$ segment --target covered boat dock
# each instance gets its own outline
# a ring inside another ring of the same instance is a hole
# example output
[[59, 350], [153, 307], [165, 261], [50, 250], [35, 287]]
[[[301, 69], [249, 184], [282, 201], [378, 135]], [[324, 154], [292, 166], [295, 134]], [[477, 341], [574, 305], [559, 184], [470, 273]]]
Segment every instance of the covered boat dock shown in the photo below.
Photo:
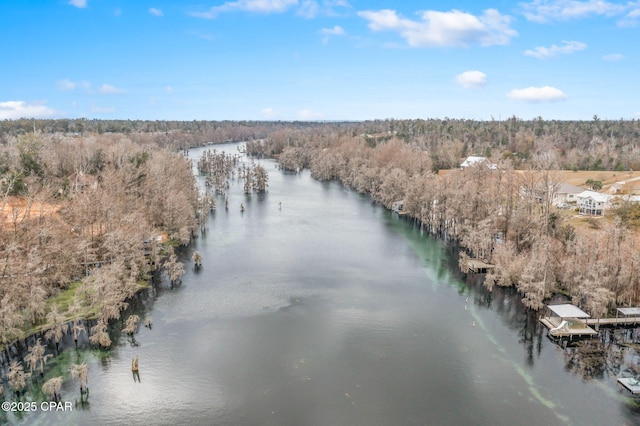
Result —
[[640, 381], [634, 378], [618, 378], [617, 381], [620, 384], [625, 388], [630, 391], [633, 395], [640, 394]]
[[557, 305], [546, 305], [547, 315], [540, 318], [540, 322], [548, 328], [549, 335], [555, 337], [571, 337], [590, 336], [597, 335], [597, 331], [590, 327], [586, 322], [591, 316], [573, 304], [559, 304]]

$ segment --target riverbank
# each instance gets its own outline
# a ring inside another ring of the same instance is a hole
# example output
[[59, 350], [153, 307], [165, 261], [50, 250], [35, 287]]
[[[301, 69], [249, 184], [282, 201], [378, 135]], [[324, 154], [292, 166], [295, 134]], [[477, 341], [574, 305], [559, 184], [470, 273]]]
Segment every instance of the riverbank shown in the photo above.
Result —
[[[640, 296], [635, 289], [640, 288], [640, 278], [630, 265], [640, 264], [640, 253], [635, 249], [638, 239], [634, 217], [618, 215], [616, 220], [590, 218], [584, 221], [570, 217], [553, 205], [553, 188], [560, 183], [559, 171], [552, 168], [553, 164], [544, 162], [545, 156], [535, 157], [532, 162], [522, 162], [515, 158], [502, 159], [494, 168], [480, 165], [440, 173], [431, 154], [391, 136], [384, 144], [356, 137], [338, 139], [331, 142], [299, 143], [283, 146], [277, 141], [256, 142], [247, 145], [251, 152], [272, 154], [287, 168], [308, 167], [313, 177], [322, 181], [337, 180], [348, 188], [370, 196], [388, 208], [393, 208], [394, 203], [402, 202], [404, 215], [418, 222], [431, 234], [454, 241], [461, 246], [469, 257], [494, 266], [486, 277], [485, 283], [488, 289], [498, 286], [513, 286], [522, 294], [524, 303], [533, 310], [540, 310], [554, 294], [568, 294], [593, 316], [600, 316], [610, 308], [637, 305], [640, 301]], [[610, 184], [608, 180], [636, 176], [634, 172], [563, 172], [580, 180], [589, 173], [591, 184]], [[633, 177], [627, 183], [632, 190], [637, 183]], [[611, 208], [607, 212], [615, 214], [615, 209]]]
[[[632, 342], [638, 335], [604, 334], [611, 354], [596, 358], [602, 346], [562, 349], [548, 340], [535, 318], [520, 302], [520, 296], [511, 288], [497, 288], [488, 293], [481, 283], [461, 280], [456, 264], [457, 258], [447, 247], [410, 222], [396, 218], [369, 197], [349, 190], [335, 182], [316, 182], [306, 170], [299, 173], [273, 172], [268, 193], [245, 196], [242, 185], [232, 183], [228, 196], [231, 209], [217, 209], [206, 223], [206, 232], [181, 254], [187, 260], [196, 249], [204, 257], [202, 269], [186, 268], [182, 285], [172, 289], [167, 282], [140, 300], [132, 315], [153, 316], [153, 330], [141, 327], [133, 344], [127, 335], [113, 336], [114, 344], [109, 352], [94, 350], [68, 351], [59, 362], [62, 371], [70, 363], [87, 363], [91, 389], [90, 408], [60, 414], [38, 413], [14, 424], [137, 424], [141, 419], [150, 424], [385, 424], [412, 423], [546, 426], [550, 424], [636, 424], [639, 415], [616, 388], [616, 372], [625, 373], [636, 355], [629, 347], [622, 352], [616, 342]], [[61, 391], [65, 401], [78, 396], [77, 382], [66, 380]], [[592, 374], [583, 369], [589, 359], [605, 368]], [[138, 356], [140, 382], [132, 378], [131, 363]], [[265, 168], [275, 169], [273, 160], [264, 160]]]

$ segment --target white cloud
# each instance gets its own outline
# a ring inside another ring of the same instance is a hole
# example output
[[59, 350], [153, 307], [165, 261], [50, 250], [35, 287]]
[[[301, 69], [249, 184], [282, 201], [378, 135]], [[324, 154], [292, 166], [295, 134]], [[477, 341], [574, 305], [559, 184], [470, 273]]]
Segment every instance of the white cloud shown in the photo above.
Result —
[[320, 15], [325, 16], [336, 16], [340, 15], [340, 11], [336, 10], [338, 8], [351, 8], [350, 4], [344, 0], [323, 0], [321, 4], [315, 0], [302, 0], [296, 14], [307, 19], [314, 18]]
[[173, 90], [172, 86], [166, 86], [165, 88], [165, 92], [170, 95], [174, 93], [174, 88]]
[[[58, 81], [56, 84], [59, 91], [73, 91], [82, 92], [91, 95], [109, 95], [124, 94], [128, 91], [110, 84], [103, 84], [96, 89], [93, 89], [91, 83], [87, 81], [76, 82], [66, 78]], [[170, 85], [165, 87], [165, 92], [169, 94], [173, 94], [173, 89]]]
[[78, 8], [86, 8], [87, 6], [87, 0], [71, 0], [67, 3], [70, 5], [74, 6]]
[[273, 119], [277, 117], [279, 115], [278, 114], [273, 108], [269, 107], [262, 109], [260, 112], [262, 116], [266, 119]]
[[345, 30], [341, 27], [337, 25], [336, 25], [332, 28], [322, 28], [320, 32], [320, 33], [324, 35], [323, 40], [322, 38], [323, 44], [327, 44], [330, 38], [330, 36], [342, 36], [346, 34]]
[[0, 119], [6, 119], [10, 120], [23, 118], [40, 117], [49, 117], [55, 115], [56, 111], [44, 105], [44, 102], [37, 102], [29, 103], [25, 101], [6, 101], [4, 102], [0, 102]]
[[81, 82], [77, 84], [85, 91], [88, 93], [91, 93], [92, 89], [91, 88], [91, 83], [87, 81], [81, 81]]
[[315, 112], [308, 109], [301, 109], [303, 110], [299, 110], [297, 114], [299, 119], [304, 120], [310, 120], [310, 121], [322, 119], [325, 115], [319, 112]]
[[196, 31], [187, 31], [186, 33], [187, 35], [196, 37], [205, 40], [209, 41], [213, 41], [215, 40], [215, 36], [213, 34], [209, 33], [204, 33]]
[[104, 94], [113, 94], [126, 93], [126, 91], [109, 84], [103, 84], [98, 90], [99, 93]]
[[624, 17], [617, 22], [618, 26], [623, 27], [633, 27], [637, 25], [640, 18], [640, 3], [636, 2], [631, 11]]
[[63, 91], [67, 91], [82, 90], [88, 93], [92, 93], [91, 83], [87, 81], [83, 81], [77, 82], [64, 78], [66, 79], [59, 80], [56, 84], [58, 90]]
[[73, 82], [68, 79], [64, 79], [57, 82], [57, 86], [58, 90], [64, 91], [68, 91], [73, 90], [76, 88], [76, 83]]
[[312, 0], [303, 0], [297, 12], [298, 15], [309, 19], [316, 17], [320, 12], [320, 6], [316, 1]]
[[467, 71], [460, 74], [456, 75], [456, 82], [461, 86], [465, 88], [481, 88], [485, 86], [487, 81], [487, 77], [485, 73], [477, 70], [473, 70], [471, 71]]
[[531, 50], [525, 50], [524, 55], [544, 60], [558, 55], [568, 54], [586, 49], [587, 45], [584, 43], [576, 41], [562, 41], [563, 45], [559, 46], [554, 44], [550, 47], [537, 47]]
[[325, 28], [321, 29], [321, 33], [324, 35], [342, 35], [346, 34], [343, 28], [337, 25], [332, 28]]
[[510, 98], [516, 100], [520, 100], [528, 102], [551, 102], [561, 100], [567, 98], [567, 95], [559, 89], [549, 86], [544, 86], [542, 87], [531, 87], [520, 89], [513, 89], [506, 95]]
[[602, 0], [590, 0], [586, 1], [570, 0], [535, 0], [528, 3], [519, 3], [523, 9], [526, 19], [534, 22], [543, 23], [551, 21], [557, 21], [586, 18], [599, 15], [608, 16], [615, 16], [624, 13], [633, 3], [622, 4], [618, 4]]
[[151, 8], [147, 11], [152, 15], [158, 17], [163, 16], [163, 11], [159, 9], [155, 8]]
[[614, 53], [615, 54], [609, 54], [602, 57], [602, 58], [604, 61], [613, 62], [618, 61], [623, 59], [623, 55]]
[[465, 47], [471, 44], [479, 44], [483, 46], [508, 44], [511, 38], [517, 35], [517, 32], [509, 27], [511, 20], [509, 16], [503, 15], [494, 9], [485, 10], [482, 15], [476, 16], [456, 10], [448, 12], [430, 11], [421, 12], [421, 20], [416, 21], [400, 17], [394, 10], [386, 9], [385, 10], [357, 12], [359, 16], [369, 21], [369, 28], [374, 31], [395, 31], [413, 47]]
[[191, 16], [209, 19], [213, 19], [223, 12], [242, 11], [267, 14], [272, 13], [281, 13], [298, 4], [298, 0], [238, 0], [234, 2], [227, 2], [219, 6], [211, 7], [207, 12], [190, 12]]

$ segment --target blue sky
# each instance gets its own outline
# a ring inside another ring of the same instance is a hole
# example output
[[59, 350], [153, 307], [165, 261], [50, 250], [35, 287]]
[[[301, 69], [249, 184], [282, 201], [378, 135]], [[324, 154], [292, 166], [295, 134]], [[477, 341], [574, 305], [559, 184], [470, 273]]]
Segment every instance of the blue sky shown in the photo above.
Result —
[[0, 120], [25, 117], [169, 120], [343, 120], [443, 118], [490, 120], [510, 117], [591, 120], [595, 114], [602, 119], [640, 119], [640, 1], [574, 0], [484, 1], [299, 0], [186, 0], [36, 0], [0, 2]]

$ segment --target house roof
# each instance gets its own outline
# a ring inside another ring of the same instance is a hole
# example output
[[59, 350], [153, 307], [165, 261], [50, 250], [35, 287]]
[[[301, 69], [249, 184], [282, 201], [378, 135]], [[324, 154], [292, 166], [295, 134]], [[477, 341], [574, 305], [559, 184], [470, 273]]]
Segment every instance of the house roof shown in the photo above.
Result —
[[586, 190], [577, 195], [578, 198], [591, 198], [595, 200], [593, 201], [600, 202], [608, 202], [611, 198], [611, 196], [607, 194], [600, 193], [593, 191]]
[[556, 315], [562, 318], [588, 318], [591, 316], [574, 305], [570, 304], [560, 304], [558, 305], [547, 305], [548, 308]]
[[563, 182], [558, 185], [558, 187], [556, 191], [557, 194], [578, 194], [586, 190], [583, 189], [585, 188], [580, 187], [564, 182]]
[[487, 160], [487, 158], [486, 157], [476, 156], [468, 156], [460, 165], [460, 167], [467, 167]]
[[476, 156], [468, 156], [460, 165], [461, 168], [469, 167], [480, 163], [486, 162], [488, 167], [493, 170], [497, 168], [496, 164], [490, 163], [489, 163], [487, 158], [486, 157]]

